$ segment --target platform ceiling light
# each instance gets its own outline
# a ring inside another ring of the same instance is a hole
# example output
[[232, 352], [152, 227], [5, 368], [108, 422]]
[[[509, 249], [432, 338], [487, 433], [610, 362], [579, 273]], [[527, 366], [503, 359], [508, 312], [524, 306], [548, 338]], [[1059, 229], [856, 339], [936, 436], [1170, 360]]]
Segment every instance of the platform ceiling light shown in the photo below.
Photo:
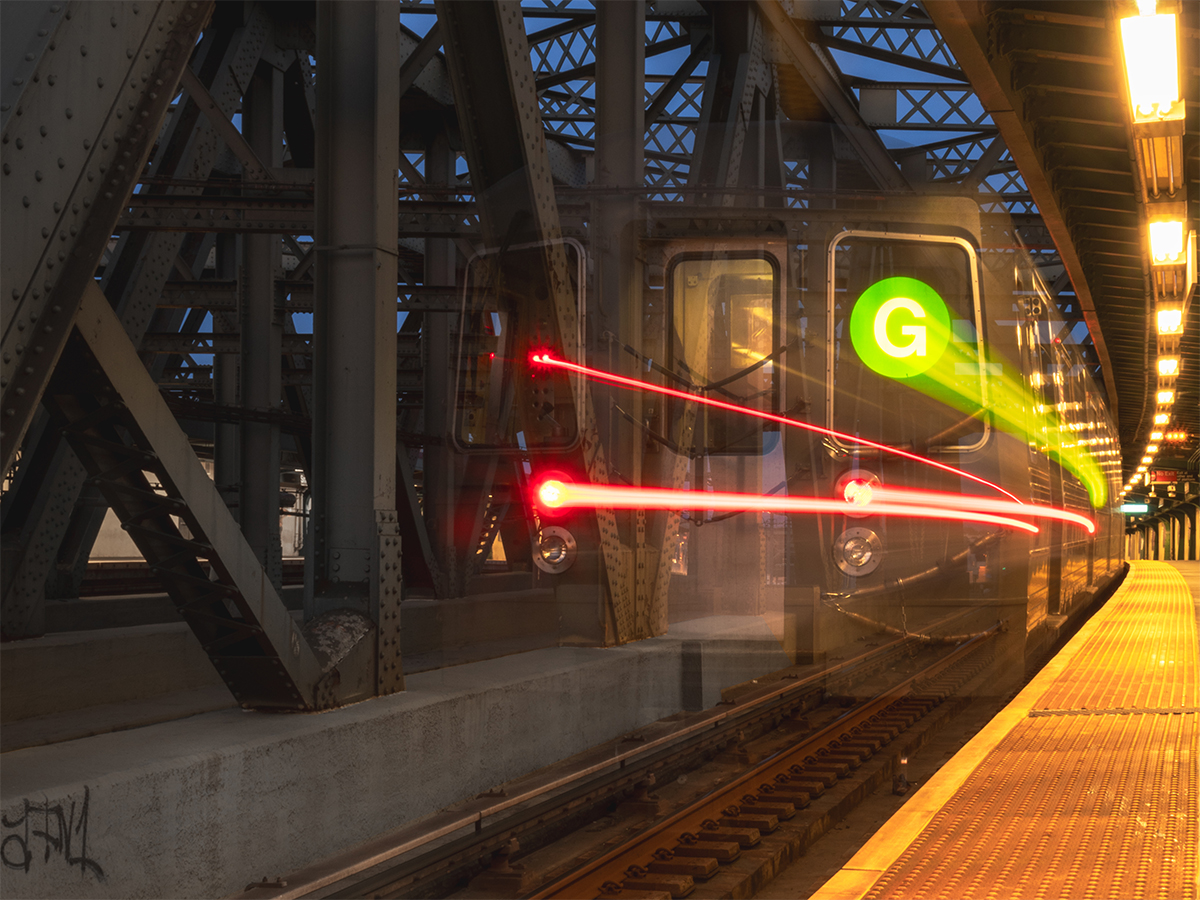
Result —
[[1173, 403], [1174, 399], [1174, 390], [1163, 390], [1157, 392], [1156, 398], [1158, 404], [1164, 405]]
[[1147, 455], [1142, 458], [1142, 463], [1147, 465], [1151, 463], [1153, 460], [1151, 456]]
[[1163, 432], [1157, 431], [1151, 433], [1150, 437], [1151, 441], [1158, 441], [1163, 439]]
[[1136, 468], [1136, 473], [1143, 473], [1147, 471], [1147, 465], [1143, 464]]
[[1183, 114], [1183, 105], [1180, 101], [1176, 16], [1172, 14], [1154, 14], [1154, 3], [1139, 3], [1139, 15], [1122, 19], [1120, 24], [1129, 92], [1135, 122], [1180, 118]]
[[1183, 328], [1183, 318], [1182, 309], [1178, 307], [1159, 308], [1157, 313], [1158, 329], [1159, 335], [1181, 334]]
[[1148, 226], [1152, 258], [1154, 265], [1179, 265], [1186, 262], [1184, 238], [1184, 222], [1180, 219], [1165, 219], [1150, 222]]
[[1158, 452], [1159, 448], [1159, 444], [1152, 443], [1147, 445], [1146, 449], [1146, 453], [1152, 455]]
[[1171, 432], [1167, 432], [1164, 438], [1168, 441], [1179, 442], [1187, 440], [1187, 433], [1183, 431], [1175, 431]]
[[1163, 377], [1169, 377], [1177, 375], [1179, 370], [1179, 358], [1171, 356], [1164, 356], [1158, 358], [1158, 374]]
[[1154, 416], [1153, 422], [1157, 425], [1163, 425], [1168, 423], [1170, 417], [1170, 413], [1159, 413]]

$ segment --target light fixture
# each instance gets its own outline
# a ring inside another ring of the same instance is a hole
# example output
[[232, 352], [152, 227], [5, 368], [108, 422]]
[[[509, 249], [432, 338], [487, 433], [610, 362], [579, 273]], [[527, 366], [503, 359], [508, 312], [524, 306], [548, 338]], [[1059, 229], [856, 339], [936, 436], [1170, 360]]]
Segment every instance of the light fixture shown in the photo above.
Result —
[[1151, 441], [1157, 441], [1163, 439], [1163, 433], [1157, 431], [1151, 433], [1150, 437]]
[[1157, 392], [1157, 403], [1165, 405], [1173, 403], [1174, 397], [1174, 390], [1163, 390]]
[[1142, 457], [1142, 463], [1147, 465], [1154, 461], [1152, 457], [1148, 455]]
[[1179, 219], [1168, 219], [1149, 222], [1149, 232], [1152, 260], [1154, 265], [1177, 265], [1186, 263], [1184, 243], [1184, 222]]
[[1183, 331], [1182, 316], [1182, 309], [1179, 307], [1166, 307], [1159, 309], [1157, 313], [1158, 331], [1159, 335], [1179, 334]]
[[1122, 19], [1120, 24], [1130, 99], [1135, 124], [1147, 121], [1182, 118], [1184, 104], [1180, 102], [1176, 18], [1173, 14], [1145, 14]]
[[1158, 359], [1158, 372], [1160, 376], [1169, 377], [1177, 375], [1179, 370], [1179, 357], [1165, 356]]
[[1147, 454], [1153, 455], [1158, 452], [1159, 446], [1158, 444], [1152, 444], [1147, 444], [1146, 450]]
[[1147, 466], [1143, 464], [1137, 467], [1135, 471], [1138, 473], [1143, 473], [1147, 471]]
[[1164, 438], [1168, 441], [1184, 441], [1188, 438], [1186, 432], [1182, 431], [1175, 431], [1171, 432], [1167, 432]]
[[1170, 415], [1167, 413], [1159, 413], [1154, 416], [1154, 424], [1159, 425], [1165, 424], [1169, 421]]

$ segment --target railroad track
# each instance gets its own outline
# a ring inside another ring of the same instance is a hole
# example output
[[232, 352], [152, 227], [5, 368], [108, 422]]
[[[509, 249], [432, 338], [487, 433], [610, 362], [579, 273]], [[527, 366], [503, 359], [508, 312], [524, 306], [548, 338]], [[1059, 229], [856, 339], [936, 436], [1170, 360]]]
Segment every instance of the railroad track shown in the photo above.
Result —
[[924, 671], [867, 701], [793, 746], [589, 864], [531, 895], [536, 900], [599, 898], [603, 900], [668, 900], [689, 896], [699, 881], [706, 881], [786, 821], [900, 735], [978, 671], [981, 663], [975, 658], [987, 637], [973, 639]]
[[272, 882], [252, 883], [238, 896], [244, 900], [283, 900], [301, 897], [443, 897], [476, 872], [474, 887], [494, 896], [599, 897], [609, 900], [639, 900], [644, 897], [683, 897], [801, 810], [934, 708], [984, 664], [976, 659], [1000, 626], [996, 626], [851, 709], [779, 752], [722, 788], [643, 832], [636, 838], [543, 888], [510, 862], [521, 841], [526, 848], [543, 845], [604, 815], [616, 798], [644, 798], [655, 776], [689, 771], [722, 750], [748, 763], [759, 755], [743, 750], [790, 718], [794, 722], [822, 706], [823, 698], [875, 677], [899, 659], [928, 648], [902, 637], [801, 678], [790, 672], [777, 680], [746, 686], [735, 699], [676, 722], [662, 722], [505, 787]]

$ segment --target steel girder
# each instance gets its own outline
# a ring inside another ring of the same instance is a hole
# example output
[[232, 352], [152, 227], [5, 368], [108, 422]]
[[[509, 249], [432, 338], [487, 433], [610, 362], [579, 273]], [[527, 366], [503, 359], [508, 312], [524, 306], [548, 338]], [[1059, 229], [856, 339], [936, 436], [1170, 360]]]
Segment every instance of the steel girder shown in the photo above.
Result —
[[87, 284], [69, 346], [43, 399], [52, 417], [137, 546], [161, 580], [237, 700], [248, 708], [317, 709], [335, 705], [351, 685], [340, 685], [336, 672], [323, 672], [319, 659], [284, 605], [169, 410], [106, 298], [94, 284]]
[[[4, 516], [5, 556], [4, 609], [26, 608], [28, 616], [6, 616], [6, 634], [39, 634], [41, 629], [41, 602], [48, 578], [65, 563], [73, 583], [81, 564], [85, 562], [105, 512], [90, 496], [83, 499], [86, 535], [73, 550], [75, 562], [63, 558], [60, 547], [80, 512], [71, 513], [83, 486], [84, 470], [54, 431], [31, 436], [26, 449], [38, 463], [35, 478], [21, 478], [19, 488], [6, 500]], [[180, 323], [158, 316], [156, 301], [168, 276], [179, 269], [186, 236], [179, 234], [152, 234], [126, 235], [108, 256], [101, 284], [121, 317], [127, 333], [137, 342], [153, 320], [178, 329]], [[247, 80], [261, 56], [270, 28], [261, 6], [251, 9], [244, 27], [236, 29], [210, 28], [194, 52], [194, 63], [211, 83], [210, 94], [231, 114], [240, 96], [239, 82]], [[198, 194], [197, 182], [208, 177], [223, 145], [208, 121], [197, 123], [198, 109], [192, 104], [174, 110], [149, 164], [150, 172], [181, 178], [189, 185], [178, 190]]]
[[325, 2], [317, 5], [318, 57], [324, 65], [317, 84], [315, 278], [315, 309], [313, 333], [313, 508], [307, 552], [305, 605], [309, 633], [326, 652], [325, 667], [359, 683], [359, 696], [404, 690], [400, 647], [401, 555], [396, 503], [396, 321], [397, 173], [399, 154], [399, 5], [385, 0], [368, 4]]
[[[1013, 57], [994, 56], [990, 48], [989, 26], [977, 4], [953, 1], [929, 5], [929, 13], [950, 46], [985, 108], [991, 115], [1015, 162], [1019, 166], [1032, 198], [1070, 276], [1103, 369], [1105, 388], [1116, 417], [1123, 402], [1111, 363], [1094, 296], [1094, 278], [1089, 282], [1084, 259], [1067, 219], [1067, 205], [1054, 184], [1035, 133], [1036, 111], [1029, 107], [1038, 103], [1034, 93], [1020, 91], [1016, 86]], [[1108, 84], [1113, 73], [1094, 69], [1097, 84]], [[1072, 37], [1064, 33], [1058, 37], [1061, 46], [1070, 46]], [[1030, 30], [1042, 27], [1031, 20], [1027, 25]], [[1021, 68], [1031, 60], [1022, 59]], [[1125, 177], [1131, 177], [1126, 164]]]
[[120, 3], [64, 4], [46, 47], [28, 79], [13, 78], [20, 94], [5, 101], [3, 138], [5, 166], [2, 209], [6, 249], [0, 269], [0, 289], [4, 295], [0, 412], [3, 472], [9, 471], [66, 339], [84, 287], [91, 282], [118, 215], [153, 148], [161, 122], [213, 5], [168, 1], [136, 7]]
[[[579, 310], [572, 294], [565, 252], [558, 240], [562, 234], [520, 4], [513, 2], [463, 4], [438, 0], [437, 11], [446, 33], [447, 59], [459, 122], [485, 239], [494, 247], [531, 240], [543, 244], [545, 289], [563, 353], [569, 359], [582, 359], [579, 343]], [[613, 511], [601, 510], [595, 514], [618, 643], [647, 635], [637, 633], [631, 553], [624, 548]], [[609, 483], [607, 460], [598, 436], [591, 389], [576, 390], [584, 465], [593, 483]], [[494, 478], [494, 466], [474, 486], [482, 509]]]
[[[3, 290], [5, 296], [3, 413], [4, 471], [8, 472], [65, 341], [83, 288], [94, 285], [93, 277], [123, 203], [151, 153], [170, 100], [213, 6], [159, 3], [136, 13], [129, 5], [96, 3], [67, 9], [46, 30], [51, 36], [23, 91], [9, 102], [4, 134], [3, 230], [12, 240], [4, 255]], [[84, 471], [52, 430], [41, 427], [29, 437], [22, 469], [29, 469], [6, 499], [4, 514], [3, 632], [10, 637], [41, 633], [43, 595], [83, 483]], [[96, 100], [59, 110], [59, 93], [68, 98], [96, 95]], [[97, 42], [93, 36], [108, 31], [113, 39]], [[92, 519], [104, 516], [101, 508], [90, 512]]]

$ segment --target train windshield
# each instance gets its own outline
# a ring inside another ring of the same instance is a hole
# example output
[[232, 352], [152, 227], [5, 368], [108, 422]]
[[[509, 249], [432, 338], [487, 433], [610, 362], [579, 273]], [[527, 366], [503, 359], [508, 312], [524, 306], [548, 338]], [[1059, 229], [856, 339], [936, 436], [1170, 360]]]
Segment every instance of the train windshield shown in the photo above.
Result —
[[986, 407], [986, 367], [979, 325], [979, 297], [976, 256], [972, 247], [962, 239], [896, 236], [849, 232], [833, 242], [834, 276], [830, 293], [828, 381], [830, 425], [835, 430], [882, 443], [935, 453], [979, 449], [987, 438]]
[[[670, 274], [671, 368], [682, 386], [703, 391], [707, 396], [751, 410], [775, 413], [778, 403], [776, 309], [778, 305], [778, 280], [773, 263], [764, 257], [683, 255], [674, 260]], [[705, 453], [761, 453], [764, 430], [775, 430], [779, 427], [745, 415], [704, 406], [694, 411], [693, 440], [698, 450]], [[677, 402], [673, 410], [676, 427], [684, 414], [684, 402]]]

